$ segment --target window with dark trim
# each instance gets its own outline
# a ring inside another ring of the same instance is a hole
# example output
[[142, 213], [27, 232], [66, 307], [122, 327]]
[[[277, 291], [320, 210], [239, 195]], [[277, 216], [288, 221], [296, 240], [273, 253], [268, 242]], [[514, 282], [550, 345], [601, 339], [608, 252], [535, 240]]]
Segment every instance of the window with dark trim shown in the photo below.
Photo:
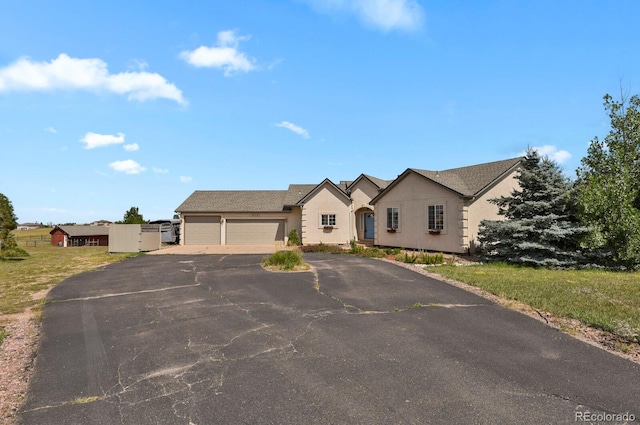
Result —
[[428, 209], [427, 230], [432, 231], [440, 231], [444, 230], [444, 205], [441, 204], [437, 205], [429, 205]]
[[399, 209], [396, 207], [389, 207], [391, 208], [387, 208], [387, 229], [392, 229], [397, 230], [399, 226]]

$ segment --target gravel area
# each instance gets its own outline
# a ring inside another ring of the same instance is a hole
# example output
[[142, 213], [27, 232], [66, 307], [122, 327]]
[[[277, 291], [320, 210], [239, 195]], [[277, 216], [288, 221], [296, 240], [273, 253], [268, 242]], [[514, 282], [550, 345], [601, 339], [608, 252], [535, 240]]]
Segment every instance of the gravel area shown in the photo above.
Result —
[[0, 422], [9, 425], [15, 423], [15, 414], [25, 398], [29, 379], [32, 369], [39, 337], [39, 325], [35, 323], [35, 318], [31, 311], [20, 314], [1, 318], [10, 323], [3, 325], [9, 335], [0, 346]]

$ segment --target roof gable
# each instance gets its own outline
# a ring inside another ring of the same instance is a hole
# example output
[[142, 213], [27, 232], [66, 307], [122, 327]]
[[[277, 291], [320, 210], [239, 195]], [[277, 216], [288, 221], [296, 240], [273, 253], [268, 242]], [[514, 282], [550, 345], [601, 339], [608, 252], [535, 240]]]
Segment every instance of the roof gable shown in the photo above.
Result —
[[409, 174], [415, 174], [456, 193], [458, 195], [462, 197], [471, 198], [476, 197], [491, 187], [497, 182], [501, 180], [518, 167], [522, 160], [522, 156], [511, 159], [452, 169], [439, 171], [424, 170], [409, 168], [404, 172], [395, 180], [379, 195], [370, 202], [373, 204], [382, 197]]
[[390, 184], [392, 183], [392, 180], [384, 180], [370, 175], [364, 174], [360, 174], [354, 181], [349, 183], [347, 187], [349, 189], [354, 186], [359, 182], [363, 180], [366, 180], [373, 184], [378, 190], [382, 190], [386, 188]]
[[327, 177], [324, 181], [317, 185], [310, 191], [304, 197], [298, 201], [297, 205], [302, 205], [315, 195], [323, 186], [328, 185], [332, 187], [338, 191], [342, 195], [347, 199], [350, 199], [349, 195], [340, 187], [335, 184], [330, 180]]

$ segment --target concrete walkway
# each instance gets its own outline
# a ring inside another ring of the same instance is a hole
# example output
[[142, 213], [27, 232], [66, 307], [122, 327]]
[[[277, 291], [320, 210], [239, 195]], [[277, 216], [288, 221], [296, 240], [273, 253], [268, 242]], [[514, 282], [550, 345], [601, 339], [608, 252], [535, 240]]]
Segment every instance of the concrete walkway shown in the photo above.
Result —
[[277, 251], [294, 249], [290, 247], [279, 244], [271, 245], [169, 245], [163, 246], [160, 250], [147, 252], [147, 255], [166, 255], [170, 254], [177, 255], [212, 254], [270, 254]]

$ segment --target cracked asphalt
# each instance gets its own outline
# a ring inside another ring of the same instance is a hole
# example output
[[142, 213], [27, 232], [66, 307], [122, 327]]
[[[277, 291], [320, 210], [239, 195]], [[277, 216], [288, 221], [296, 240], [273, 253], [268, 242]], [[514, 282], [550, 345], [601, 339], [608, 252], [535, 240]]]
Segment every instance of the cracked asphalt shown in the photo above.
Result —
[[640, 418], [640, 367], [636, 364], [569, 337], [530, 318], [452, 286], [386, 262], [348, 256], [304, 254], [313, 271], [300, 273], [274, 273], [260, 268], [261, 255], [140, 256], [65, 280], [50, 292], [43, 314], [41, 341], [27, 398], [17, 420], [23, 424], [330, 424], [575, 423], [576, 413], [630, 414]]

